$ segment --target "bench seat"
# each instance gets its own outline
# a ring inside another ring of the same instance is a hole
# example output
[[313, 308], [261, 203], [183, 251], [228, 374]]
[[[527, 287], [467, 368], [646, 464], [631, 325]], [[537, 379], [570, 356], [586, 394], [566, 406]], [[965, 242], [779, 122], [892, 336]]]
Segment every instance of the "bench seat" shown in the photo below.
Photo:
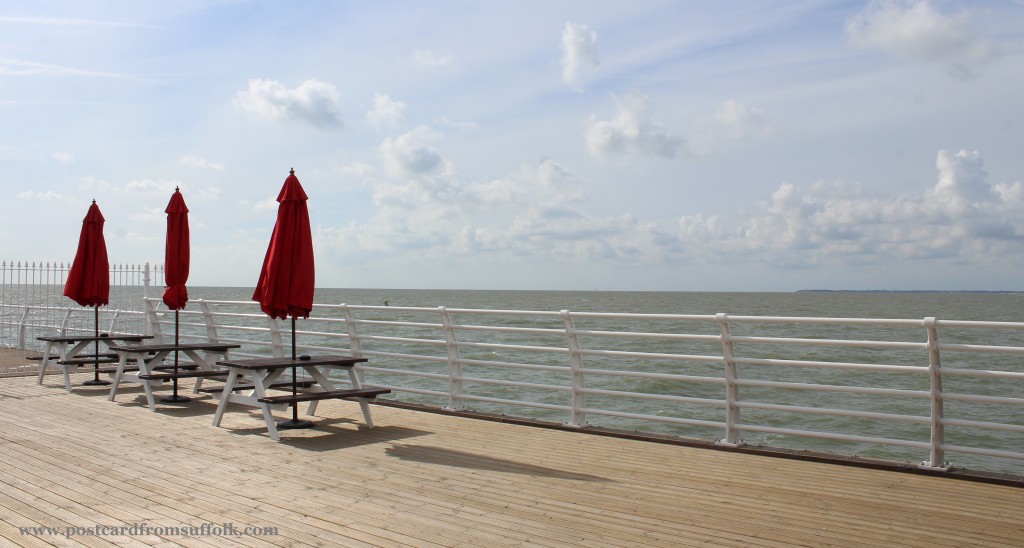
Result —
[[[27, 356], [26, 359], [32, 361], [41, 361], [47, 358], [46, 356], [40, 355], [35, 355], [31, 356]], [[116, 360], [118, 356], [114, 353], [104, 353], [99, 355], [100, 359], [111, 358]], [[58, 361], [60, 357], [54, 354], [49, 356], [49, 360]], [[89, 359], [93, 359], [94, 355], [83, 356], [82, 354], [79, 354], [78, 358], [88, 357]]]
[[[214, 394], [224, 392], [224, 386], [218, 387], [201, 388], [199, 392]], [[307, 388], [318, 383], [314, 380], [306, 380], [304, 381], [297, 381], [296, 386], [300, 388]], [[278, 389], [283, 388], [289, 388], [293, 385], [290, 381], [271, 384], [269, 388], [274, 388]], [[255, 388], [252, 384], [234, 385], [233, 391], [253, 390]]]
[[[101, 373], [116, 373], [118, 367], [102, 367], [97, 370]], [[174, 365], [161, 365], [151, 368], [155, 371], [173, 370]], [[124, 370], [125, 373], [132, 373], [137, 372], [140, 370], [138, 366], [126, 366]], [[179, 365], [179, 370], [183, 369], [188, 370], [194, 370], [197, 366], [193, 364], [189, 364], [185, 365]]]
[[[192, 369], [180, 371], [183, 367], [179, 365], [179, 373], [159, 373], [139, 375], [139, 380], [171, 380], [179, 378], [196, 378], [219, 377], [226, 377], [229, 372], [225, 371], [195, 370], [194, 365]], [[173, 371], [173, 366], [168, 367]]]
[[391, 393], [391, 389], [371, 388], [362, 388], [360, 389], [354, 389], [314, 392], [309, 392], [291, 395], [270, 396], [258, 399], [258, 402], [272, 404], [285, 404], [319, 400], [339, 398], [343, 399], [354, 398], [372, 399], [381, 394]]
[[87, 366], [97, 364], [105, 364], [118, 363], [118, 357], [106, 357], [102, 356], [98, 357], [93, 356], [81, 357], [82, 356], [63, 360], [58, 360], [57, 363], [61, 365], [78, 366]]

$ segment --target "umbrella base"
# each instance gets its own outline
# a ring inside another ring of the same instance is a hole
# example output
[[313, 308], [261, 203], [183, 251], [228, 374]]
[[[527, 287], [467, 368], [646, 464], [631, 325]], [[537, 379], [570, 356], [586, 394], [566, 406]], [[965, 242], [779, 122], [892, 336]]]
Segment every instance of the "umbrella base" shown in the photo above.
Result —
[[310, 428], [314, 426], [313, 422], [307, 420], [297, 419], [290, 419], [277, 423], [277, 428], [290, 429], [303, 429]]
[[83, 386], [105, 386], [113, 383], [110, 381], [99, 379], [94, 379], [92, 380], [87, 380], [82, 383]]
[[191, 401], [190, 397], [182, 395], [173, 395], [169, 396], [161, 397], [160, 401], [164, 403], [182, 403]]

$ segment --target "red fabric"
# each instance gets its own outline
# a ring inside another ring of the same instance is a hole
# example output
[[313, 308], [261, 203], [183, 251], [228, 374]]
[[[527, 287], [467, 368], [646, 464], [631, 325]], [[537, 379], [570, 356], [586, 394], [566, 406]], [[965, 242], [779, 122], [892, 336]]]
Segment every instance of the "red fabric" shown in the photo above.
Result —
[[163, 295], [163, 301], [169, 309], [174, 310], [185, 308], [188, 298], [186, 283], [189, 275], [190, 257], [190, 242], [188, 218], [188, 209], [181, 193], [176, 189], [165, 211], [167, 215], [167, 228], [164, 266], [166, 289]]
[[84, 219], [76, 255], [67, 277], [63, 294], [83, 306], [100, 306], [108, 304], [110, 281], [108, 256], [103, 233], [104, 218], [94, 200]]
[[271, 317], [284, 319], [288, 316], [307, 318], [312, 310], [314, 287], [314, 263], [311, 231], [307, 205], [307, 196], [293, 171], [287, 179], [277, 199], [279, 206], [277, 219], [255, 292], [252, 298], [261, 304], [261, 309]]

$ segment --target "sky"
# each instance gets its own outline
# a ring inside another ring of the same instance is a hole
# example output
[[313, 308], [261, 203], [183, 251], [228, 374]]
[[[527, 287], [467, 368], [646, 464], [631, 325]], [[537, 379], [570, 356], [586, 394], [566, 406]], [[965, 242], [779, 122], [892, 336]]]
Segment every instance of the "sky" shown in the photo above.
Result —
[[276, 218], [277, 195], [292, 168], [308, 193], [318, 287], [716, 291], [789, 291], [803, 289], [1022, 290], [1024, 274], [1024, 1], [749, 1], [631, 0], [368, 2], [337, 0], [262, 1], [0, 1], [0, 261], [66, 263], [74, 257], [82, 221], [93, 199], [103, 212], [108, 255], [114, 264], [162, 263], [169, 197], [179, 187], [190, 210], [192, 286], [255, 286]]

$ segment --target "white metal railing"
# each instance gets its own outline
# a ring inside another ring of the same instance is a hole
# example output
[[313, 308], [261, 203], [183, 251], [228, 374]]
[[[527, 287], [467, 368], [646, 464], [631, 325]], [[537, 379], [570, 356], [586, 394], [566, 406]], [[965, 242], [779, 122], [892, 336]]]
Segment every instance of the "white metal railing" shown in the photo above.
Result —
[[[956, 464], [1024, 471], [1024, 369], [1020, 365], [1024, 350], [1024, 323], [951, 321], [934, 319], [875, 319], [606, 313], [316, 304], [310, 319], [298, 321], [297, 345], [302, 353], [340, 351], [371, 359], [360, 369], [370, 386], [388, 387], [401, 399], [457, 409], [472, 409], [557, 420], [575, 427], [604, 426], [712, 437], [723, 444], [766, 443], [792, 445], [795, 439], [815, 440], [824, 451], [835, 452], [833, 443], [845, 444], [857, 453], [920, 461], [923, 467], [946, 468], [949, 453], [957, 454]], [[243, 344], [239, 356], [284, 355], [290, 347], [288, 328], [264, 316], [254, 302], [197, 300], [180, 312], [181, 337]], [[173, 319], [156, 298], [146, 300], [150, 330], [160, 338], [173, 330]], [[1011, 460], [1009, 465], [987, 464], [988, 457]]]
[[[342, 352], [370, 359], [359, 371], [368, 386], [388, 387], [400, 400], [453, 409], [468, 409], [558, 421], [573, 427], [605, 427], [713, 439], [731, 445], [750, 443], [917, 462], [926, 467], [956, 466], [1024, 474], [1024, 323], [907, 319], [745, 316], [724, 314], [649, 314], [316, 304], [309, 319], [298, 320], [297, 345], [301, 353]], [[93, 331], [92, 311], [59, 298], [65, 266], [5, 264], [0, 269], [0, 343], [28, 349], [39, 335]], [[179, 312], [178, 330], [182, 342], [206, 340], [243, 345], [236, 356], [283, 356], [291, 350], [290, 328], [264, 315], [255, 302], [198, 299]], [[110, 332], [144, 332], [166, 343], [174, 332], [174, 314], [147, 293], [156, 267], [128, 267], [125, 279], [112, 286], [113, 307], [101, 307], [101, 329]]]

